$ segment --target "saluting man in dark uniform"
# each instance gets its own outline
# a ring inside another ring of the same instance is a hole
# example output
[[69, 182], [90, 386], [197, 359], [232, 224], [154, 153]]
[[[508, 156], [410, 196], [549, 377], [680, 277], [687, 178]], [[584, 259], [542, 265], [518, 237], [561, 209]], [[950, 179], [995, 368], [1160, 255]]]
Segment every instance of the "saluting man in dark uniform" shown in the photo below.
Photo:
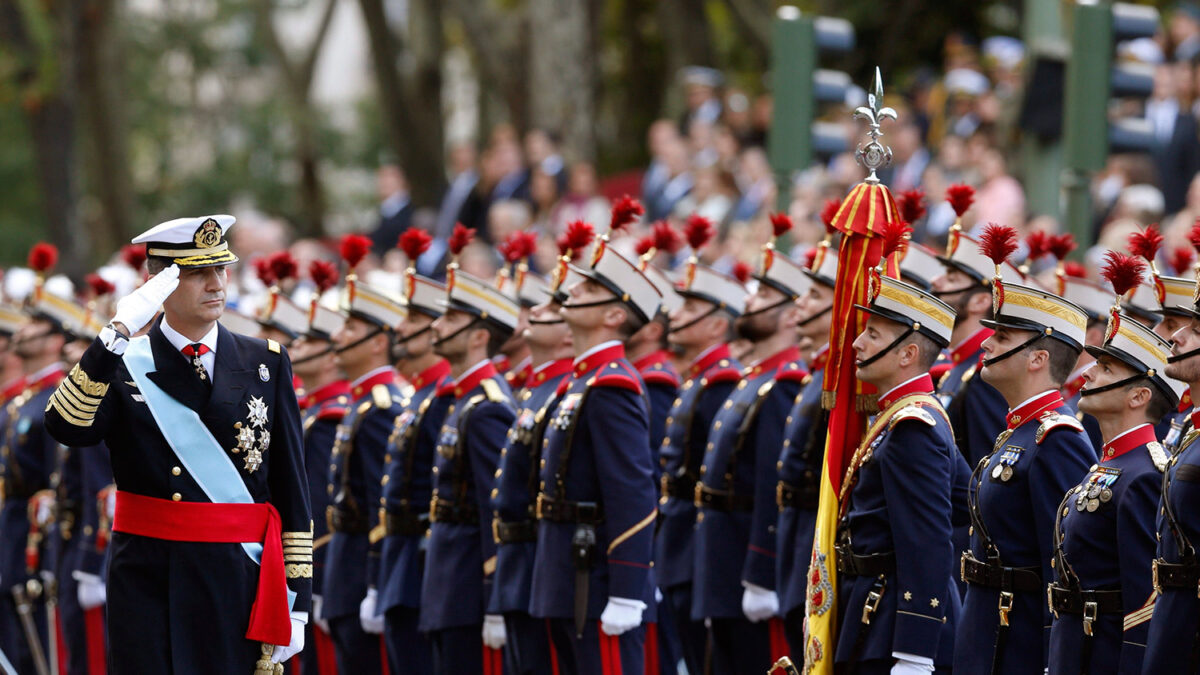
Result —
[[666, 436], [661, 447], [661, 468], [660, 526], [655, 542], [655, 556], [657, 579], [679, 635], [683, 658], [690, 672], [702, 672], [707, 644], [707, 630], [702, 621], [692, 619], [693, 540], [697, 510], [694, 504], [695, 485], [699, 477], [709, 430], [719, 408], [741, 378], [741, 365], [730, 354], [728, 342], [733, 337], [733, 323], [744, 307], [746, 289], [738, 280], [699, 262], [697, 246], [693, 246], [694, 252], [684, 268], [678, 293], [683, 299], [682, 305], [670, 313], [670, 341], [689, 365], [683, 384], [667, 418]]
[[446, 286], [416, 273], [415, 260], [429, 248], [429, 234], [412, 228], [401, 237], [400, 246], [410, 261], [402, 284], [408, 312], [397, 328], [393, 357], [414, 388], [396, 419], [384, 454], [385, 472], [381, 480], [380, 523], [384, 533], [377, 585], [379, 592], [378, 611], [384, 615], [384, 635], [390, 672], [425, 675], [433, 672], [433, 656], [429, 639], [418, 631], [426, 538], [429, 528], [429, 503], [432, 493], [434, 454], [443, 419], [454, 398], [449, 363], [434, 351], [432, 324], [441, 315]]
[[313, 589], [313, 620], [306, 628], [306, 647], [297, 663], [293, 661], [293, 673], [297, 667], [301, 674], [322, 673], [321, 664], [336, 663], [336, 657], [329, 626], [323, 615], [325, 560], [327, 547], [331, 537], [324, 515], [332, 499], [327, 489], [330, 460], [338, 427], [349, 410], [351, 399], [349, 383], [345, 380], [338, 365], [332, 338], [342, 327], [345, 318], [337, 311], [320, 304], [320, 293], [337, 284], [337, 272], [332, 263], [320, 261], [314, 269], [325, 269], [326, 276], [316, 273], [318, 290], [312, 299], [305, 325], [297, 327], [298, 336], [290, 349], [294, 371], [306, 393], [300, 400], [306, 469], [311, 509], [314, 514]]
[[[46, 427], [61, 443], [78, 446], [104, 442], [110, 449], [117, 490], [108, 576], [109, 673], [149, 673], [280, 672], [282, 662], [302, 649], [310, 602], [312, 529], [305, 478], [299, 414], [288, 356], [277, 343], [234, 335], [217, 324], [225, 302], [226, 265], [237, 261], [224, 235], [235, 219], [227, 215], [166, 221], [133, 240], [146, 245], [152, 279], [118, 303], [116, 314], [51, 397], [46, 413]], [[150, 322], [161, 305], [165, 315], [142, 337], [130, 338]]]
[[[490, 634], [503, 627], [503, 621], [484, 621], [496, 570], [496, 545], [490, 526], [493, 513], [491, 506], [495, 476], [506, 435], [515, 418], [515, 407], [508, 384], [490, 360], [502, 343], [512, 335], [520, 312], [516, 301], [485, 282], [462, 271], [452, 262], [447, 275], [446, 313], [434, 321], [435, 350], [449, 362], [454, 382], [453, 401], [439, 432], [430, 513], [431, 527], [422, 593], [420, 628], [433, 642], [434, 672], [445, 675], [470, 672], [497, 675], [503, 672], [502, 653], [494, 646], [503, 640]], [[462, 248], [451, 245], [455, 256]]]
[[[1190, 421], [1191, 429], [1183, 434], [1163, 476], [1156, 526], [1157, 547], [1152, 577], [1157, 595], [1148, 632], [1142, 672], [1148, 675], [1160, 673], [1200, 673], [1200, 599], [1196, 596], [1200, 582], [1200, 562], [1194, 545], [1200, 541], [1200, 521], [1195, 516], [1200, 506], [1200, 414], [1193, 412]], [[1200, 306], [1194, 306], [1192, 319], [1174, 334], [1172, 350], [1166, 369], [1166, 375], [1189, 385], [1192, 391], [1200, 391]]]
[[958, 593], [953, 581], [952, 525], [954, 485], [966, 480], [967, 468], [956, 448], [947, 416], [935, 396], [929, 369], [952, 337], [953, 309], [927, 292], [873, 272], [870, 306], [857, 308], [869, 313], [863, 332], [854, 340], [857, 379], [877, 387], [880, 410], [850, 461], [840, 497], [844, 511], [838, 525], [836, 549], [841, 620], [835, 662], [850, 672], [900, 675], [933, 672], [935, 665], [947, 666], [952, 659], [954, 624], [959, 607]]
[[1055, 673], [1141, 673], [1148, 625], [1154, 607], [1151, 566], [1155, 545], [1153, 526], [1162, 481], [1161, 476], [1169, 456], [1156, 439], [1153, 424], [1176, 405], [1183, 385], [1165, 376], [1170, 344], [1142, 325], [1120, 314], [1121, 268], [1136, 281], [1142, 261], [1112, 253], [1102, 274], [1119, 292], [1101, 345], [1085, 347], [1098, 361], [1083, 374], [1087, 382], [1081, 392], [1080, 409], [1098, 420], [1104, 441], [1099, 460], [1061, 500], [1055, 531], [1054, 579], [1047, 596], [1054, 619], [1050, 636], [1049, 671]]
[[380, 540], [371, 541], [370, 532], [379, 524], [378, 509], [386, 443], [405, 397], [390, 359], [395, 326], [405, 318], [405, 307], [383, 291], [358, 281], [353, 272], [357, 253], [365, 249], [361, 241], [349, 235], [343, 240], [342, 251], [351, 267], [346, 282], [346, 300], [341, 310], [348, 316], [342, 326], [332, 337], [339, 365], [350, 380], [351, 407], [339, 426], [329, 467], [327, 492], [332, 502], [326, 510], [331, 536], [327, 549], [322, 615], [329, 624], [341, 673], [381, 673], [384, 648], [380, 637], [385, 623], [377, 608], [378, 590], [375, 585], [380, 562]]
[[[983, 378], [1003, 395], [1009, 406], [1006, 429], [997, 437], [993, 451], [977, 464], [971, 477], [969, 495], [973, 533], [970, 550], [962, 555], [960, 574], [968, 585], [955, 642], [954, 671], [1026, 674], [1045, 668], [1050, 620], [1045, 594], [1054, 550], [1053, 529], [1061, 495], [1076, 484], [1095, 460], [1095, 452], [1074, 413], [1062, 400], [1060, 389], [1084, 344], [1087, 318], [1083, 309], [1051, 293], [997, 279], [993, 279], [994, 320], [983, 321], [996, 332], [984, 342]], [[1016, 234], [1009, 228], [988, 226], [987, 242], [1015, 242]], [[998, 263], [1005, 260], [1008, 247], [1001, 243], [988, 248]]]
[[651, 566], [653, 533], [657, 514], [649, 428], [649, 405], [640, 377], [624, 355], [623, 341], [656, 315], [660, 293], [635, 263], [614, 251], [603, 238], [593, 252], [591, 266], [572, 268], [583, 280], [572, 283], [561, 313], [572, 333], [576, 353], [571, 379], [563, 383], [545, 435], [537, 501], [538, 535], [530, 614], [546, 620], [562, 671], [585, 674], [642, 672], [644, 665], [645, 622], [653, 619], [654, 581]]
[[822, 408], [821, 400], [824, 372], [828, 358], [837, 263], [836, 249], [821, 247], [814, 258], [815, 269], [807, 270], [812, 281], [808, 291], [795, 300], [801, 314], [797, 326], [799, 337], [811, 340], [813, 347], [807, 375], [785, 421], [783, 445], [778, 463], [779, 477], [776, 500], [779, 511], [777, 530], [776, 586], [780, 604], [779, 610], [791, 655], [804, 654], [803, 636], [808, 577], [819, 496], [819, 482], [822, 475], [829, 413]]
[[[501, 456], [492, 503], [493, 509], [492, 532], [497, 548], [497, 565], [486, 617], [491, 629], [485, 627], [484, 638], [493, 647], [505, 646], [505, 672], [513, 675], [552, 672], [549, 638], [544, 620], [533, 618], [529, 613], [530, 594], [533, 581], [537, 531], [535, 503], [543, 438], [559, 386], [572, 371], [573, 345], [571, 334], [559, 312], [560, 304], [552, 298], [557, 289], [531, 274], [518, 275], [517, 288], [524, 298], [539, 288], [543, 301], [530, 309], [526, 325], [517, 324], [531, 350], [531, 371], [528, 379], [517, 393], [516, 421], [510, 430]], [[500, 636], [496, 617], [502, 617], [504, 632]]]

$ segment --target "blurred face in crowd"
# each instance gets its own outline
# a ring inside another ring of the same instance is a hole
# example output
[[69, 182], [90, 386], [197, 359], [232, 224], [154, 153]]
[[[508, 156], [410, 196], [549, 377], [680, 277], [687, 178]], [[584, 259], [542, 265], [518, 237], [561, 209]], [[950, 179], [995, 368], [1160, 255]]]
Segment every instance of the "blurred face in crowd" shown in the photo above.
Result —
[[666, 150], [666, 146], [672, 141], [678, 139], [679, 134], [678, 129], [674, 121], [665, 119], [655, 121], [647, 132], [648, 146], [652, 155], [656, 158], [661, 158]]
[[374, 368], [387, 362], [390, 356], [387, 352], [388, 348], [388, 338], [386, 333], [381, 332], [368, 339], [363, 338], [377, 330], [377, 326], [352, 315], [333, 336], [333, 342], [337, 350], [337, 362], [351, 380], [356, 379]]
[[551, 301], [535, 306], [529, 310], [529, 318], [524, 329], [526, 340], [532, 349], [546, 351], [553, 350], [571, 339], [569, 329], [559, 313], [560, 308], [558, 304]]
[[225, 304], [225, 291], [227, 280], [227, 266], [212, 266], [200, 268], [181, 268], [179, 276], [179, 284], [163, 304], [165, 313], [172, 326], [190, 324], [206, 324], [217, 321], [223, 312]]
[[396, 194], [407, 190], [407, 183], [403, 172], [398, 166], [392, 165], [384, 165], [379, 168], [377, 174], [377, 186], [378, 198], [382, 201]]
[[583, 162], [579, 162], [571, 165], [569, 180], [569, 189], [572, 194], [589, 196], [597, 193], [597, 179], [595, 170], [590, 164]]
[[829, 310], [833, 304], [834, 290], [822, 283], [813, 283], [808, 292], [797, 299], [796, 304], [800, 312], [798, 330], [799, 336], [811, 339], [814, 345], [819, 346], [828, 341], [832, 320], [833, 313]]
[[685, 297], [682, 305], [670, 314], [670, 332], [668, 338], [671, 344], [676, 345], [686, 350], [706, 347], [711, 338], [712, 328], [709, 322], [722, 320], [715, 316], [713, 303], [693, 297]]
[[[735, 329], [739, 337], [745, 338], [753, 342], [760, 342], [776, 334], [781, 329], [781, 316], [787, 309], [786, 296], [777, 289], [766, 283], [760, 283], [757, 290], [747, 298], [744, 313], [735, 320]], [[769, 307], [774, 308], [761, 311]]]
[[434, 318], [418, 311], [409, 311], [396, 329], [397, 338], [393, 351], [394, 360], [409, 360], [418, 359], [432, 353], [434, 336], [431, 326]]
[[686, 98], [689, 109], [694, 110], [698, 108], [708, 100], [715, 97], [715, 89], [709, 86], [695, 83], [687, 84]]
[[23, 361], [34, 361], [43, 359], [49, 354], [58, 354], [64, 346], [64, 336], [55, 330], [53, 326], [49, 321], [42, 319], [31, 319], [22, 325], [15, 334], [13, 340], [16, 354]]
[[539, 168], [534, 170], [531, 175], [530, 188], [531, 198], [540, 210], [552, 207], [559, 200], [558, 184], [555, 178], [546, 173]]
[[332, 352], [324, 354], [324, 358], [316, 356], [330, 351], [331, 343], [324, 340], [316, 339], [305, 336], [301, 336], [288, 347], [294, 373], [302, 379], [312, 378], [322, 372], [327, 366], [326, 359], [333, 358]]
[[533, 129], [526, 134], [525, 139], [525, 155], [530, 165], [536, 165], [555, 154], [555, 150], [554, 143], [546, 132], [540, 129]]
[[436, 338], [434, 345], [435, 352], [453, 364], [462, 365], [467, 356], [468, 345], [471, 335], [476, 331], [465, 327], [474, 322], [477, 318], [469, 313], [449, 308], [446, 313], [434, 321], [432, 328]]
[[[1200, 319], [1193, 318], [1172, 336], [1172, 355], [1181, 355], [1200, 348]], [[1174, 363], [1169, 363], [1164, 370], [1167, 376], [1179, 381], [1194, 385], [1200, 383], [1200, 355], [1196, 355]]]
[[73, 364], [79, 362], [84, 352], [90, 344], [89, 340], [74, 340], [64, 345], [63, 350], [63, 360], [67, 363]]
[[470, 143], [457, 143], [451, 149], [449, 155], [449, 164], [453, 173], [456, 175], [470, 169], [474, 168], [476, 157], [475, 147]]

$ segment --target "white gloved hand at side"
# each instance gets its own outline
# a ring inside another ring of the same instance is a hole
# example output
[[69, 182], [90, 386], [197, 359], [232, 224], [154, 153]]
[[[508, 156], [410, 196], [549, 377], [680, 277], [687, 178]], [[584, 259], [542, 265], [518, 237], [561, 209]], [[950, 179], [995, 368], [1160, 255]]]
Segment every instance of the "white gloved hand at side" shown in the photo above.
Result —
[[369, 588], [366, 596], [360, 604], [359, 613], [360, 624], [365, 632], [372, 634], [382, 634], [384, 627], [384, 617], [377, 612], [377, 604], [378, 594], [377, 589]]
[[78, 582], [77, 591], [78, 602], [84, 611], [90, 610], [106, 603], [106, 585], [98, 575], [86, 573], [77, 569], [71, 576]]
[[482, 640], [487, 647], [498, 650], [503, 648], [506, 643], [506, 629], [503, 617], [502, 615], [485, 615], [482, 630]]
[[776, 592], [747, 582], [743, 582], [744, 590], [742, 601], [743, 612], [750, 621], [756, 623], [775, 616], [779, 610], [779, 602]]
[[934, 667], [904, 659], [898, 659], [890, 671], [891, 675], [927, 675], [933, 672]]
[[281, 663], [303, 650], [305, 642], [305, 623], [297, 618], [291, 618], [291, 639], [287, 646], [276, 645], [273, 651], [271, 658], [271, 663]]
[[152, 277], [143, 285], [119, 301], [112, 322], [123, 324], [131, 336], [139, 331], [149, 323], [165, 301], [178, 286], [180, 271], [177, 265], [173, 264]]
[[647, 606], [643, 601], [616, 597], [610, 597], [600, 619], [601, 623], [601, 628], [605, 634], [612, 636], [620, 635], [641, 625], [643, 612]]

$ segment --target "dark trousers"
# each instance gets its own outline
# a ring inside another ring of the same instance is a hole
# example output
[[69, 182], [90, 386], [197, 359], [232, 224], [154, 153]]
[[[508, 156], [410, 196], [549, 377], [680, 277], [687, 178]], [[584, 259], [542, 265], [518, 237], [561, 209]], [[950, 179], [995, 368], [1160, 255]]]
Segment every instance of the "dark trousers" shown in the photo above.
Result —
[[712, 653], [712, 675], [762, 675], [772, 664], [769, 628], [767, 622], [751, 623], [747, 618], [712, 618], [711, 623]]
[[432, 643], [434, 672], [438, 675], [456, 675], [470, 673], [479, 673], [483, 675], [503, 675], [503, 665], [501, 651], [486, 648], [482, 642], [482, 623], [468, 626], [431, 631], [428, 636]]
[[789, 612], [783, 620], [785, 634], [789, 650], [789, 655], [795, 662], [804, 657], [804, 630], [805, 606], [800, 606]]
[[709, 632], [702, 621], [694, 621], [690, 619], [692, 606], [692, 584], [681, 584], [664, 590], [664, 605], [668, 607], [678, 636], [683, 659], [690, 674], [703, 674]]
[[504, 615], [507, 640], [504, 650], [504, 663], [505, 675], [539, 675], [552, 672], [549, 635], [544, 619], [536, 619], [523, 612], [511, 612]]
[[429, 675], [434, 672], [432, 646], [429, 639], [417, 630], [419, 610], [415, 608], [396, 606], [385, 613], [384, 641], [387, 648], [390, 675]]
[[336, 659], [339, 673], [346, 675], [375, 675], [382, 672], [382, 648], [380, 636], [370, 634], [363, 631], [358, 615], [347, 615], [329, 620], [331, 635], [335, 647]]
[[337, 675], [337, 663], [334, 645], [331, 636], [316, 626], [311, 619], [305, 627], [305, 645], [302, 651], [287, 662], [287, 672], [293, 675]]
[[548, 619], [550, 637], [558, 660], [558, 672], [562, 675], [642, 675], [644, 670], [644, 658], [645, 626], [640, 626], [619, 636], [608, 636], [601, 630], [599, 621], [587, 621], [581, 638], [577, 637], [573, 619]]

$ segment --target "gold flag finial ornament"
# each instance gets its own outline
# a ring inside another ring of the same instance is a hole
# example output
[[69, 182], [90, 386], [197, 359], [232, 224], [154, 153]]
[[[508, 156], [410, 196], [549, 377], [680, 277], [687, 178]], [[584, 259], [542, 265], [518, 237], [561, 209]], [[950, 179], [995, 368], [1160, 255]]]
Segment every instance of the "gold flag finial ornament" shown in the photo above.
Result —
[[894, 108], [883, 106], [884, 95], [880, 69], [876, 66], [874, 83], [871, 92], [867, 94], [868, 105], [858, 107], [853, 114], [856, 119], [865, 119], [868, 123], [868, 134], [870, 141], [865, 144], [859, 143], [855, 154], [856, 160], [869, 171], [866, 183], [878, 184], [879, 180], [876, 174], [877, 169], [890, 165], [892, 158], [892, 152], [889, 146], [884, 145], [878, 141], [883, 136], [880, 125], [884, 119], [897, 120], [897, 114]]

